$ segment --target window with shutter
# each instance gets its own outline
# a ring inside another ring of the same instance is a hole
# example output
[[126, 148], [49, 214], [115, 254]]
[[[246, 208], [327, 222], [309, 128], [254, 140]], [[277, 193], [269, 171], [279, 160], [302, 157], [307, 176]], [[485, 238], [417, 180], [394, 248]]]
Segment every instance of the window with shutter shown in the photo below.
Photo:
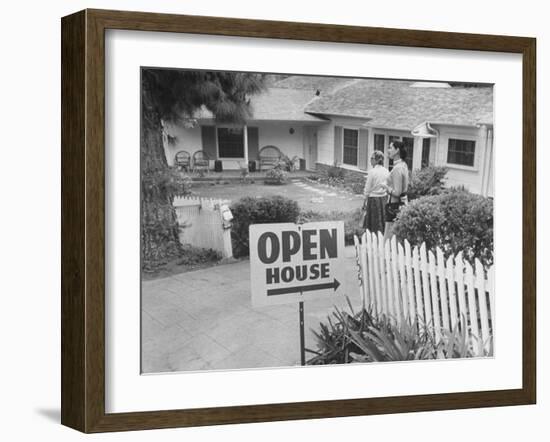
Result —
[[244, 158], [244, 139], [243, 128], [226, 128], [220, 127], [217, 129], [218, 145], [219, 158]]
[[343, 163], [348, 165], [357, 166], [358, 164], [358, 130], [350, 129], [343, 129]]

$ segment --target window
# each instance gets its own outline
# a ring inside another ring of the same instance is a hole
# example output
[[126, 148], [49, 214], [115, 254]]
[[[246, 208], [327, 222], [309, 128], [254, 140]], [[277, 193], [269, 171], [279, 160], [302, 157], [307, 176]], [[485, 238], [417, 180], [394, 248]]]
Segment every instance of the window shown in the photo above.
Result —
[[242, 128], [217, 128], [218, 144], [218, 154], [220, 158], [244, 158], [244, 137]]
[[475, 141], [470, 140], [452, 139], [451, 137], [448, 141], [448, 148], [447, 163], [473, 167], [474, 166], [475, 152]]
[[343, 163], [348, 165], [357, 166], [358, 162], [358, 130], [348, 129], [343, 129]]
[[374, 134], [374, 149], [383, 152], [385, 152], [385, 135], [383, 134]]

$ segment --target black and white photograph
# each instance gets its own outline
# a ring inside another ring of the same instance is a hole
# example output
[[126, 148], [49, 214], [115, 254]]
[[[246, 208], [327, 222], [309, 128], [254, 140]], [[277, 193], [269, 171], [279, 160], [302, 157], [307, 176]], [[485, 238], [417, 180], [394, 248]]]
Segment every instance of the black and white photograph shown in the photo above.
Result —
[[1, 440], [74, 442], [88, 439], [126, 441], [283, 442], [288, 439], [321, 442], [362, 438], [430, 442], [476, 440], [547, 440], [550, 386], [540, 374], [550, 370], [550, 323], [544, 316], [549, 309], [550, 272], [544, 271], [550, 261], [549, 206], [550, 174], [544, 173], [550, 152], [545, 122], [550, 119], [550, 29], [542, 2], [462, 2], [445, 9], [435, 0], [379, 2], [252, 1], [84, 0], [43, 2], [24, 0], [4, 5], [2, 91], [3, 106], [2, 237], [3, 348]]
[[421, 79], [366, 78], [180, 69], [156, 67], [141, 67], [141, 177], [141, 374], [373, 363], [460, 358], [489, 358], [495, 355], [493, 234], [494, 170], [493, 84]]

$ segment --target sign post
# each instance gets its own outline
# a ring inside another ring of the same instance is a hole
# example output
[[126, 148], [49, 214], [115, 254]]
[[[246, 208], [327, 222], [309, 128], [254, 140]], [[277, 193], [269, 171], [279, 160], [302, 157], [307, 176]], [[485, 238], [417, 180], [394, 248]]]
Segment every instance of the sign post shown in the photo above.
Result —
[[252, 303], [254, 307], [295, 303], [299, 305], [300, 342], [301, 364], [305, 364], [304, 302], [315, 299], [338, 296], [345, 293], [344, 281], [345, 283], [344, 238], [344, 221], [298, 224], [283, 223], [251, 225], [249, 231]]
[[299, 305], [299, 313], [300, 335], [300, 344], [301, 364], [303, 366], [305, 366], [305, 341], [304, 318], [304, 302], [300, 300]]

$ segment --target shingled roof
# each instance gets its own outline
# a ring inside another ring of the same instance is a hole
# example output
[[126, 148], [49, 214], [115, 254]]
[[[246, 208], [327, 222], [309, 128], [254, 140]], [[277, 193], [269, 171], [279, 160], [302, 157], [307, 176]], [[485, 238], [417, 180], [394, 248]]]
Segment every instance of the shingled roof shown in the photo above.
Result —
[[316, 115], [338, 115], [371, 119], [367, 125], [375, 127], [411, 130], [419, 124], [427, 121], [434, 123], [470, 126], [493, 123], [493, 93], [491, 87], [451, 87], [447, 88], [431, 87], [412, 87], [414, 82], [409, 81], [362, 79], [353, 81], [348, 80], [330, 93], [321, 95], [306, 106], [305, 111]]
[[304, 112], [304, 110], [311, 101], [316, 97], [313, 91], [305, 89], [291, 89], [275, 87], [276, 88], [270, 88], [264, 93], [252, 97], [251, 101], [251, 105], [253, 113], [253, 120], [280, 120], [303, 121], [324, 121], [324, 118]]
[[[252, 121], [297, 121], [312, 122], [327, 121], [323, 117], [304, 112], [306, 105], [315, 98], [315, 91], [307, 89], [294, 89], [273, 87], [260, 94], [251, 97]], [[203, 107], [195, 116], [195, 118], [208, 119], [214, 118], [212, 113]]]
[[294, 89], [315, 91], [319, 91], [322, 95], [332, 93], [344, 86], [357, 80], [343, 77], [333, 77], [311, 76], [302, 76], [294, 75], [276, 82], [276, 88]]
[[[493, 123], [493, 87], [414, 87], [416, 83], [411, 81], [333, 77], [299, 76], [294, 75], [278, 81], [265, 92], [251, 97], [251, 105], [253, 112], [252, 121], [284, 121], [323, 122], [329, 116], [340, 116], [355, 117], [369, 120], [367, 124], [374, 127], [409, 131], [424, 122], [455, 125], [471, 126]], [[212, 118], [212, 114], [204, 108], [194, 117], [208, 119]]]

